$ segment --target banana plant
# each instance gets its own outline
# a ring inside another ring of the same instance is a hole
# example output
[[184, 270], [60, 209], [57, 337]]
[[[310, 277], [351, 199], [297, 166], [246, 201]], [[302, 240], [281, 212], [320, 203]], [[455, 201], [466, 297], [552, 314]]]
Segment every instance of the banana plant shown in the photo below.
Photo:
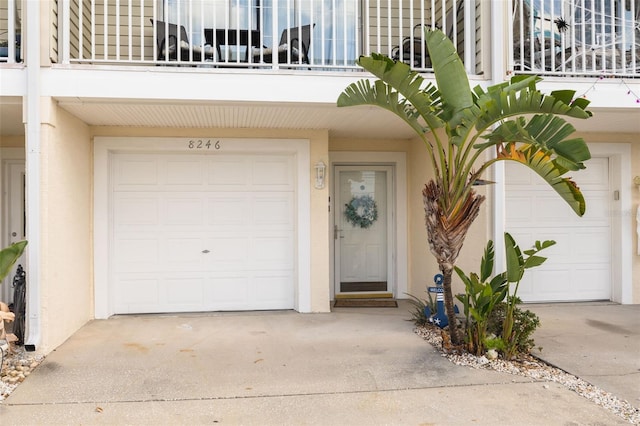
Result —
[[[475, 185], [487, 181], [481, 177], [497, 161], [513, 161], [528, 167], [539, 175], [581, 216], [585, 213], [585, 201], [577, 185], [565, 174], [585, 168], [584, 162], [591, 157], [584, 139], [571, 137], [576, 130], [564, 117], [585, 119], [591, 116], [586, 98], [575, 98], [575, 91], [564, 90], [545, 95], [535, 87], [541, 79], [536, 76], [514, 76], [510, 80], [484, 89], [478, 86], [471, 90], [466, 72], [453, 44], [442, 31], [425, 29], [425, 40], [433, 68], [436, 85], [426, 80], [406, 64], [394, 61], [381, 54], [359, 57], [358, 64], [376, 77], [373, 81], [363, 79], [348, 86], [336, 100], [339, 107], [370, 105], [381, 107], [400, 117], [424, 143], [435, 177], [428, 182], [422, 190], [429, 247], [443, 275], [444, 304], [450, 324], [456, 324], [451, 283], [453, 270], [470, 226], [477, 217], [485, 197], [476, 192]], [[449, 332], [453, 344], [462, 344], [458, 328], [451, 326]], [[494, 152], [493, 158], [487, 159], [487, 151]]]

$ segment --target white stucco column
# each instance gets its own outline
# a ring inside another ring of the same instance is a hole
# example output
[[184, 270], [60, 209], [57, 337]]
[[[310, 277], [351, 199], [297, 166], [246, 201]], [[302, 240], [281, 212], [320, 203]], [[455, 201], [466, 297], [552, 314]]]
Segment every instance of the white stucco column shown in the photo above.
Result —
[[23, 118], [25, 122], [26, 156], [26, 236], [29, 243], [26, 249], [27, 260], [26, 325], [26, 333], [25, 346], [26, 350], [35, 350], [41, 341], [41, 302], [40, 298], [41, 230], [40, 200], [41, 154], [40, 144], [41, 134], [40, 105], [40, 52], [41, 40], [40, 17], [41, 1], [25, 1], [25, 5], [26, 31], [25, 49], [26, 77], [26, 95], [23, 101]]

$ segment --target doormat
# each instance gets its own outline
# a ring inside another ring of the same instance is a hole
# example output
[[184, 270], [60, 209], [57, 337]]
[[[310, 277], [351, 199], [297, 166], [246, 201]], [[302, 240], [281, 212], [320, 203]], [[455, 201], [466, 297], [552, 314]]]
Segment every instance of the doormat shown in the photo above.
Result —
[[334, 304], [334, 307], [392, 307], [397, 308], [398, 306], [397, 301], [393, 299], [337, 299]]

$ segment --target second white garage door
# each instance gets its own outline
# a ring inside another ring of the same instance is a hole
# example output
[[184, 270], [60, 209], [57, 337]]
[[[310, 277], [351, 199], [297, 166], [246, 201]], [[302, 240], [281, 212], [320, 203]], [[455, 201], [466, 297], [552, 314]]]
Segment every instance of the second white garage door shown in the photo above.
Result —
[[111, 167], [111, 215], [110, 284], [115, 313], [145, 313], [229, 310], [290, 309], [294, 306], [295, 270], [295, 179], [293, 155], [272, 155], [260, 152], [251, 155], [136, 154], [128, 153], [113, 155]]
[[527, 271], [517, 294], [526, 302], [607, 300], [611, 298], [611, 201], [612, 194], [609, 188], [609, 167], [608, 158], [593, 158], [586, 163], [586, 169], [570, 174], [583, 193], [586, 203], [586, 214], [579, 218], [551, 187], [538, 176], [519, 164], [506, 161], [506, 230], [512, 234], [522, 250], [528, 249], [537, 240], [555, 240], [558, 244], [539, 254], [548, 258], [547, 262], [540, 267]]

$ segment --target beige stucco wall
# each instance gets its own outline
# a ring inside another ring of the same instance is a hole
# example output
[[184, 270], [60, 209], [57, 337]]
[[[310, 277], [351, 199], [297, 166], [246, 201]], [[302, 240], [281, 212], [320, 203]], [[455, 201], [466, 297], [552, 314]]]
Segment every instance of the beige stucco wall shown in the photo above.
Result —
[[41, 222], [40, 281], [42, 342], [38, 350], [48, 352], [61, 344], [73, 333], [93, 317], [92, 267], [91, 224], [92, 153], [88, 126], [58, 107], [54, 102], [45, 99], [42, 103], [43, 124], [41, 128], [41, 205], [40, 214]]
[[24, 136], [20, 135], [21, 136], [4, 136], [0, 135], [0, 147], [7, 148], [23, 148], [24, 146]]
[[329, 181], [322, 190], [314, 189], [315, 177], [314, 165], [321, 160], [328, 165], [328, 132], [324, 130], [314, 131], [255, 129], [165, 129], [93, 127], [91, 131], [91, 137], [100, 136], [125, 137], [207, 137], [246, 138], [301, 139], [308, 139], [310, 143], [310, 190], [311, 252], [311, 311], [316, 312], [326, 312], [330, 310], [329, 301], [330, 297], [329, 258], [329, 217], [328, 213]]

